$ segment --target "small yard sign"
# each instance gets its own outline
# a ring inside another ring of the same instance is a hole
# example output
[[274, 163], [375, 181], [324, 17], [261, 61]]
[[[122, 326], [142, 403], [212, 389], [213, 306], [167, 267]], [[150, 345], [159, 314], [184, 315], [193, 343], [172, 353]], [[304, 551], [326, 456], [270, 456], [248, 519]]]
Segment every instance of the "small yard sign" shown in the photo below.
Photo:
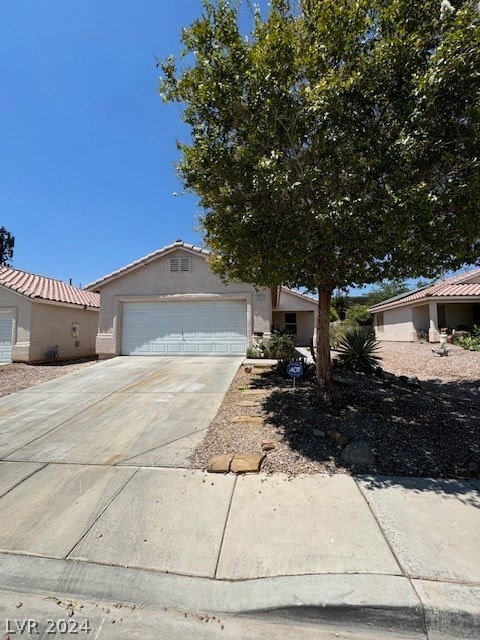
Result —
[[292, 362], [287, 364], [287, 372], [290, 377], [294, 378], [298, 378], [302, 376], [303, 374], [303, 364], [299, 362]]
[[295, 384], [296, 378], [302, 377], [303, 373], [303, 364], [300, 362], [292, 362], [287, 364], [287, 374], [291, 377], [293, 378], [293, 388], [295, 388]]

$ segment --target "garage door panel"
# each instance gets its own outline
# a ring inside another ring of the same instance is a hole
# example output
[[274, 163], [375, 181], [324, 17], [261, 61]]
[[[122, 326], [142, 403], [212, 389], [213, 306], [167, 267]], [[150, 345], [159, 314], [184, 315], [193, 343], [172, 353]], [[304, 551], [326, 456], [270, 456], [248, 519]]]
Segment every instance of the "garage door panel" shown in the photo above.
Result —
[[240, 301], [204, 301], [198, 302], [187, 301], [171, 303], [124, 303], [122, 355], [244, 355], [246, 348], [246, 305]]
[[151, 349], [147, 355], [166, 355], [167, 353], [166, 344], [164, 343], [154, 343], [151, 348]]

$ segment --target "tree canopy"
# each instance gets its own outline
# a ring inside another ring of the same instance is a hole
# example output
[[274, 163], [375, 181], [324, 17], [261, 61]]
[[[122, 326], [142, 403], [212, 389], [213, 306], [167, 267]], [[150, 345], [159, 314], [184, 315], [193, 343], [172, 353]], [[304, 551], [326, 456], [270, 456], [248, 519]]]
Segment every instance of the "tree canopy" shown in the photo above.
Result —
[[186, 188], [197, 193], [203, 213], [200, 219], [206, 242], [213, 252], [212, 267], [225, 277], [268, 286], [282, 283], [319, 292], [322, 333], [333, 289], [374, 283], [384, 280], [431, 277], [440, 271], [480, 262], [480, 144], [480, 24], [477, 1], [401, 0], [300, 0], [296, 5], [287, 0], [273, 0], [265, 17], [256, 9], [249, 35], [242, 34], [239, 17], [240, 2], [204, 0], [202, 15], [180, 35], [185, 48], [180, 60], [171, 57], [161, 63], [163, 74], [160, 90], [164, 100], [184, 103], [183, 119], [191, 129], [191, 141], [178, 143], [182, 156], [177, 168]]
[[13, 256], [14, 241], [14, 237], [4, 227], [0, 227], [0, 265], [7, 265]]

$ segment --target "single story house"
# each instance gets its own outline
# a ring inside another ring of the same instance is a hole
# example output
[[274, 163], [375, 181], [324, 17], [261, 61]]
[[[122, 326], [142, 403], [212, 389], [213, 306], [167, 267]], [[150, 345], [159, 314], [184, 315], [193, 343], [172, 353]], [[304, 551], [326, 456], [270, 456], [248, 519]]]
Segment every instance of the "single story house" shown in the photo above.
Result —
[[30, 273], [2, 265], [0, 269], [0, 363], [42, 361], [52, 357], [67, 358], [95, 355], [95, 341], [98, 325], [100, 298], [97, 294], [83, 290], [54, 279]]
[[467, 330], [480, 323], [480, 269], [476, 269], [416, 290], [402, 294], [375, 305], [369, 309], [374, 318], [375, 335], [378, 340], [393, 341], [416, 341], [421, 336], [428, 337], [429, 342], [440, 342], [440, 332], [455, 330]]
[[210, 269], [208, 258], [210, 251], [178, 241], [152, 253], [88, 285], [86, 289], [100, 294], [100, 314], [96, 348], [99, 358], [107, 358], [119, 355], [244, 355], [255, 335], [268, 340], [273, 326], [288, 331], [299, 343], [308, 344], [316, 325], [316, 301], [286, 289], [257, 289], [251, 285], [239, 282], [226, 283]]

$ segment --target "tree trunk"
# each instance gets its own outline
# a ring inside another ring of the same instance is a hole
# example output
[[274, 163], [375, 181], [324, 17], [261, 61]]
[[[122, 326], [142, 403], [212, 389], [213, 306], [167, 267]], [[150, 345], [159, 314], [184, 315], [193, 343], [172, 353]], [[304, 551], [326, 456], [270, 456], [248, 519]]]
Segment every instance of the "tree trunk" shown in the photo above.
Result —
[[317, 371], [317, 377], [320, 395], [325, 397], [331, 398], [334, 390], [333, 384], [330, 351], [330, 307], [332, 291], [330, 290], [319, 289], [318, 294], [317, 337], [316, 335], [317, 355], [317, 361], [316, 365]]

